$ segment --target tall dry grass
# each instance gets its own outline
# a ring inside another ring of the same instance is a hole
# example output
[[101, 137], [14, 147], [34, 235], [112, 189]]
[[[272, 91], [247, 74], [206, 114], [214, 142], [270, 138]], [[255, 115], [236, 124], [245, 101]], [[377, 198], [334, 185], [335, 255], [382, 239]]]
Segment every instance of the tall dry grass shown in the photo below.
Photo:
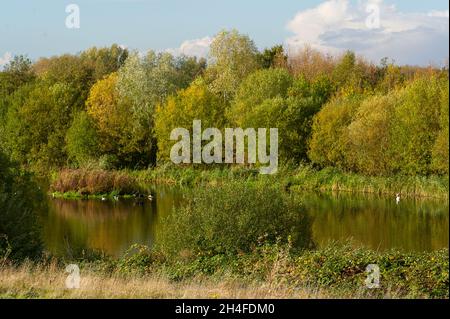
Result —
[[134, 177], [124, 171], [86, 170], [88, 169], [64, 169], [59, 172], [57, 177], [51, 182], [50, 191], [64, 193], [69, 192], [77, 192], [86, 195], [92, 195], [110, 193], [115, 192], [119, 194], [130, 194], [138, 191], [137, 186], [137, 182]]
[[106, 275], [82, 270], [81, 274], [80, 289], [67, 289], [64, 284], [68, 274], [54, 263], [47, 265], [33, 265], [29, 262], [17, 267], [9, 266], [0, 266], [0, 298], [73, 298], [77, 299], [94, 298], [104, 298], [108, 299], [123, 298], [138, 298], [165, 299], [169, 298], [182, 299], [204, 298], [245, 299], [258, 299], [281, 298], [285, 299], [327, 298], [334, 297], [325, 291], [306, 287], [302, 289], [295, 289], [272, 283], [261, 283], [245, 284], [235, 279], [217, 279], [197, 277], [180, 282], [174, 282], [159, 275], [133, 276]]

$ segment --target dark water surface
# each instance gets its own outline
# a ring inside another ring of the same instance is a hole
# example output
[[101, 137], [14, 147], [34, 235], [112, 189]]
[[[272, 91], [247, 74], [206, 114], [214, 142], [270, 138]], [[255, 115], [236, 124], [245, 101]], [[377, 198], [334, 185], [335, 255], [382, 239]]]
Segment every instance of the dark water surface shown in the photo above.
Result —
[[[420, 200], [404, 199], [397, 205], [394, 198], [345, 194], [326, 194], [306, 193], [302, 198], [308, 213], [313, 220], [312, 228], [314, 241], [320, 246], [334, 240], [352, 239], [356, 242], [373, 249], [382, 250], [396, 248], [406, 251], [429, 251], [449, 246], [449, 204], [447, 200]], [[114, 256], [122, 255], [133, 243], [152, 245], [160, 220], [170, 212], [174, 206], [181, 205], [183, 191], [179, 189], [160, 187], [153, 190], [154, 201], [145, 200], [142, 205], [133, 200], [121, 199], [117, 201], [50, 199], [50, 208], [48, 214], [43, 217], [45, 247], [53, 253], [60, 255], [69, 255], [77, 254], [84, 250], [99, 250]]]

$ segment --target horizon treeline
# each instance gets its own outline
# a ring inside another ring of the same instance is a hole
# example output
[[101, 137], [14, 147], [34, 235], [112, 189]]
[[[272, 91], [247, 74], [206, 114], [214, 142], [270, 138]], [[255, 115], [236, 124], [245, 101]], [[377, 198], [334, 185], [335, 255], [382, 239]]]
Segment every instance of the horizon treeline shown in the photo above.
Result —
[[449, 167], [449, 91], [448, 68], [400, 66], [385, 58], [375, 65], [349, 51], [337, 56], [327, 55], [308, 47], [288, 55], [281, 45], [259, 51], [251, 39], [235, 30], [224, 31], [215, 36], [207, 59], [159, 53], [150, 50], [144, 55], [114, 45], [106, 48], [92, 48], [75, 55], [69, 54], [39, 59], [33, 63], [25, 56], [15, 56], [0, 73], [0, 152], [27, 169], [42, 174], [62, 168], [143, 169], [168, 161], [171, 147], [170, 132], [177, 127], [191, 128], [193, 119], [200, 119], [203, 127], [256, 127], [278, 127], [280, 161], [293, 164], [308, 163], [320, 168], [330, 166], [361, 174], [386, 176], [392, 174], [421, 175], [448, 175]]

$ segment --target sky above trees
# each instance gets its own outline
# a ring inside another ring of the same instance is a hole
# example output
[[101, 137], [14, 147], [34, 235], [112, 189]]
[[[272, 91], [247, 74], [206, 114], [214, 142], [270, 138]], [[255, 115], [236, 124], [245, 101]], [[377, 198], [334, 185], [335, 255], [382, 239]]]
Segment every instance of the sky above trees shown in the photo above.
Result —
[[[376, 62], [387, 55], [400, 64], [442, 64], [448, 57], [449, 5], [447, 0], [412, 1], [400, 0], [312, 0], [296, 1], [286, 0], [240, 1], [172, 0], [168, 1], [154, 0], [90, 0], [56, 1], [18, 0], [5, 2], [0, 7], [0, 67], [17, 54], [27, 54], [31, 59], [65, 53], [75, 53], [92, 46], [108, 46], [115, 42], [143, 53], [150, 49], [180, 54], [203, 56], [208, 54], [213, 35], [222, 29], [236, 28], [253, 38], [259, 49], [279, 44], [283, 44], [288, 52], [308, 44], [317, 49], [335, 54], [341, 50], [350, 49]], [[69, 3], [76, 3], [80, 9], [80, 29], [68, 29], [64, 23], [68, 14], [64, 11]], [[378, 5], [380, 24], [376, 27], [367, 27], [366, 20], [374, 11], [366, 12], [368, 3]]]

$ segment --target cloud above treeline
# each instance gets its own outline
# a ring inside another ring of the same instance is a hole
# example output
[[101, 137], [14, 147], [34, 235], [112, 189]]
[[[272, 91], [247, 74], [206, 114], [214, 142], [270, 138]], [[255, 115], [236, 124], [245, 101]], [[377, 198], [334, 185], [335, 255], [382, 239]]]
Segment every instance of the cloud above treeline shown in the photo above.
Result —
[[[400, 11], [393, 5], [387, 5], [381, 0], [361, 0], [356, 3], [346, 0], [328, 0], [315, 7], [297, 12], [286, 24], [287, 30], [293, 34], [287, 37], [284, 44], [291, 54], [307, 45], [323, 52], [335, 55], [347, 50], [352, 50], [376, 63], [386, 56], [399, 64], [422, 65], [434, 64], [441, 65], [448, 61], [449, 33], [449, 11], [440, 11], [434, 10], [429, 12], [405, 13]], [[213, 40], [209, 35], [202, 38], [185, 41], [177, 48], [168, 49], [167, 51], [176, 55], [183, 55], [202, 57], [207, 57], [210, 45]], [[379, 13], [379, 26], [367, 25], [367, 20], [373, 13], [374, 5]]]
[[198, 39], [184, 41], [179, 48], [171, 49], [167, 49], [166, 51], [175, 55], [179, 55], [194, 56], [200, 57], [207, 58], [209, 51], [210, 46], [213, 40], [212, 37], [207, 36], [202, 38]]
[[4, 56], [0, 56], [0, 69], [1, 69], [7, 64], [11, 61], [12, 57], [12, 54], [10, 52], [6, 52], [2, 55]]
[[[349, 0], [329, 0], [314, 8], [298, 12], [287, 24], [287, 29], [294, 34], [286, 40], [286, 45], [291, 52], [308, 45], [319, 50], [333, 54], [349, 49], [375, 62], [384, 57], [389, 57], [401, 64], [441, 64], [448, 59], [449, 11], [435, 11], [420, 13], [403, 13], [397, 10], [395, 6], [387, 5], [381, 0], [360, 1], [356, 4], [352, 4]], [[366, 23], [367, 19], [375, 11], [366, 9], [376, 7], [379, 13], [379, 24], [376, 28]]]

